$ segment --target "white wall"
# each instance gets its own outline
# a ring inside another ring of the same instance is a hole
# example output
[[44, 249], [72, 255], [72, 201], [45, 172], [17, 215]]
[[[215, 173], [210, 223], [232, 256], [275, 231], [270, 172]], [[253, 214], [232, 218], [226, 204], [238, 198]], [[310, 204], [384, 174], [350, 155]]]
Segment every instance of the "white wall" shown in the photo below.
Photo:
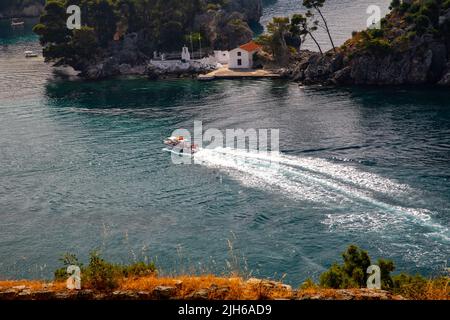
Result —
[[183, 47], [182, 50], [181, 59], [185, 61], [189, 61], [191, 60], [191, 56], [188, 48], [187, 47]]
[[[253, 52], [249, 52], [245, 50], [238, 48], [237, 48], [230, 51], [229, 54], [230, 55], [228, 68], [233, 69], [238, 69], [242, 68], [246, 69], [254, 67], [253, 66]], [[241, 65], [237, 64], [239, 59], [241, 60]], [[241, 56], [237, 55], [241, 52]]]
[[215, 50], [214, 52], [214, 56], [217, 62], [223, 64], [228, 64], [229, 62], [229, 51], [223, 51]]

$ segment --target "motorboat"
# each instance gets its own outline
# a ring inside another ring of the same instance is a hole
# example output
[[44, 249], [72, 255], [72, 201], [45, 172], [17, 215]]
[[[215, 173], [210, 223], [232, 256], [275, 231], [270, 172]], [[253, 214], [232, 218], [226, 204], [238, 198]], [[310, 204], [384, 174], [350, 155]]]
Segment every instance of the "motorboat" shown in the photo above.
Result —
[[17, 18], [13, 18], [11, 21], [11, 26], [13, 27], [17, 27], [24, 26], [25, 23]]
[[28, 58], [34, 57], [38, 57], [38, 54], [32, 51], [25, 51], [25, 57]]
[[199, 149], [197, 145], [193, 144], [185, 139], [183, 136], [173, 136], [164, 140], [164, 144], [166, 145], [168, 149], [172, 151], [176, 151], [180, 153], [189, 154], [193, 154], [199, 151]]

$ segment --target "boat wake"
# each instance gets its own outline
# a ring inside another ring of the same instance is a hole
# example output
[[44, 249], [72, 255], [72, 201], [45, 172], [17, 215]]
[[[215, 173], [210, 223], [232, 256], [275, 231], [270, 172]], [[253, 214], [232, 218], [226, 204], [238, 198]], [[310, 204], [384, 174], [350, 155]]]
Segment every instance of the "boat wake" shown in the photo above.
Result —
[[324, 212], [332, 212], [324, 215], [323, 222], [331, 229], [379, 231], [394, 227], [398, 230], [402, 230], [420, 227], [422, 234], [427, 237], [431, 237], [450, 242], [450, 235], [449, 228], [440, 224], [433, 219], [433, 212], [423, 208], [410, 206], [421, 199], [414, 195], [415, 191], [409, 186], [375, 174], [363, 171], [348, 165], [317, 158], [290, 156], [279, 153], [264, 153], [222, 148], [202, 149], [194, 155], [196, 163], [225, 173], [244, 186], [278, 192], [292, 199], [324, 208]]

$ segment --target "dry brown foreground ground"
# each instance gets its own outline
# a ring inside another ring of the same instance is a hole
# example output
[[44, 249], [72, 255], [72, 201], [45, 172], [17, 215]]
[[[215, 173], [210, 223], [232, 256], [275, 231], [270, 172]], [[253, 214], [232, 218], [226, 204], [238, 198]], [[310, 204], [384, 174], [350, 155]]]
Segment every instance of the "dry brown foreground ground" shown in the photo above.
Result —
[[[405, 300], [402, 296], [394, 295], [387, 291], [363, 289], [322, 289], [314, 288], [302, 290], [297, 290], [288, 285], [268, 280], [253, 279], [246, 280], [236, 277], [229, 278], [208, 275], [204, 276], [181, 276], [174, 278], [168, 278], [153, 276], [125, 279], [121, 280], [118, 288], [110, 291], [100, 291], [87, 287], [80, 290], [67, 290], [65, 282], [21, 281], [0, 281], [0, 300], [111, 300], [115, 299], [124, 300], [155, 300], [174, 299], [197, 300]], [[441, 292], [429, 292], [423, 299], [449, 299], [449, 294], [446, 290]]]

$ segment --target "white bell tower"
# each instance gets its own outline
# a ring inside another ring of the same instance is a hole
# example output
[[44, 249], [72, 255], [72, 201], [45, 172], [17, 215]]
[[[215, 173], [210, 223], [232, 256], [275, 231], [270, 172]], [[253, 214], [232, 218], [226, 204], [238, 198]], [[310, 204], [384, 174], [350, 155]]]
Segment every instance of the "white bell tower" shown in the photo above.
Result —
[[185, 45], [182, 49], [181, 59], [184, 61], [190, 61], [191, 59], [190, 53], [188, 48]]

